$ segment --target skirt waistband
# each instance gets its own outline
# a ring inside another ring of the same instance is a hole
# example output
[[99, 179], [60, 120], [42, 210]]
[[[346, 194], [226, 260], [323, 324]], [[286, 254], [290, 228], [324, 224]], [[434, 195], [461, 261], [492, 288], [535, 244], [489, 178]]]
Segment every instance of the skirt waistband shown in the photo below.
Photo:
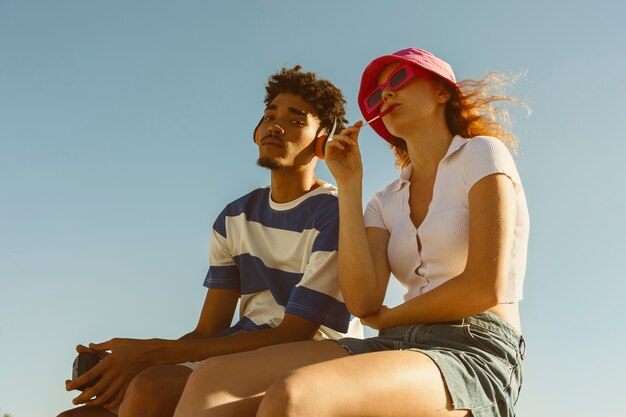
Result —
[[450, 324], [463, 325], [469, 324], [484, 328], [509, 340], [517, 345], [522, 359], [524, 358], [526, 347], [525, 341], [522, 335], [510, 324], [505, 320], [497, 315], [489, 312], [484, 312], [457, 321], [449, 322]]

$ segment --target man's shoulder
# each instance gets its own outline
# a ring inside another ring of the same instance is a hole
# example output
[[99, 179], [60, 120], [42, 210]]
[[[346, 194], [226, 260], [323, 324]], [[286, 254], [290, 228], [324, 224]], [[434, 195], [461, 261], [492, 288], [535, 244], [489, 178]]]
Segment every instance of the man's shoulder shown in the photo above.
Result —
[[329, 184], [324, 185], [291, 202], [278, 204], [272, 201], [270, 197], [270, 187], [265, 187], [253, 190], [228, 204], [222, 211], [215, 222], [221, 224], [228, 219], [237, 218], [246, 220], [243, 224], [251, 222], [275, 229], [282, 229], [301, 232], [307, 229], [319, 229], [333, 222], [338, 222], [338, 207], [337, 188]]
[[227, 204], [222, 212], [222, 215], [230, 215], [228, 216], [237, 215], [243, 213], [250, 209], [250, 208], [259, 204], [265, 202], [269, 199], [269, 187], [268, 186], [255, 189]]
[[337, 189], [334, 185], [327, 183], [323, 184], [323, 185], [307, 195], [305, 199], [298, 204], [304, 212], [306, 212], [317, 217], [338, 217], [338, 200]]

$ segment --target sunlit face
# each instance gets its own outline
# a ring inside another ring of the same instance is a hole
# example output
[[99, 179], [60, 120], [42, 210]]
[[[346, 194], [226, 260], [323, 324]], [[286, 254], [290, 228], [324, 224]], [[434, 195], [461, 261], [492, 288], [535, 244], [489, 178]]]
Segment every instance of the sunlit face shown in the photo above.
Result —
[[[383, 90], [383, 102], [380, 109], [381, 112], [393, 104], [398, 106], [392, 112], [383, 117], [383, 121], [389, 132], [398, 137], [404, 137], [407, 131], [415, 128], [415, 123], [419, 123], [431, 121], [437, 117], [443, 117], [442, 107], [449, 97], [448, 93], [437, 81], [423, 77], [415, 76], [396, 91], [388, 87]], [[377, 84], [383, 84], [392, 72], [402, 64], [398, 62], [387, 65], [377, 76]]]
[[320, 121], [314, 107], [300, 97], [289, 93], [282, 93], [277, 96], [265, 110], [263, 118], [257, 129], [257, 143], [259, 147], [259, 154], [258, 165], [271, 169], [279, 169], [305, 165], [309, 163], [315, 154], [312, 143], [320, 126]]

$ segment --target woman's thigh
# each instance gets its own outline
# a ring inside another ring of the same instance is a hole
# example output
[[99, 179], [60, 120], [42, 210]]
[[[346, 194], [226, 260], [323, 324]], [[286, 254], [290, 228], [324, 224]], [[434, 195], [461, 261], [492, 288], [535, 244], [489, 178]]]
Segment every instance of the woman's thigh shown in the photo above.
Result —
[[450, 397], [439, 369], [429, 357], [419, 352], [407, 351], [383, 351], [346, 357], [300, 368], [292, 373], [284, 380], [273, 386], [268, 392], [260, 407], [258, 416], [267, 417], [277, 415], [302, 416], [392, 416], [396, 417], [405, 416], [417, 417], [422, 416], [465, 416], [469, 414], [468, 410], [453, 410]]
[[221, 415], [254, 416], [262, 397], [270, 386], [292, 371], [301, 367], [348, 356], [348, 352], [336, 343], [329, 341], [307, 341], [278, 345], [242, 353], [216, 357], [205, 361], [192, 373], [174, 415], [187, 416], [200, 416], [206, 414], [206, 410], [212, 409], [212, 415]]

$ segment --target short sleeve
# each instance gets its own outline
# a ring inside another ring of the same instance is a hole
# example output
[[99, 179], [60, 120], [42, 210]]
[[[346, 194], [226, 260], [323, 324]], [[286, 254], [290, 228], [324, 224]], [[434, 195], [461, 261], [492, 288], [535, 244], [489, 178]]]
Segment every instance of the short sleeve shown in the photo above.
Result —
[[319, 233], [315, 238], [312, 246], [313, 250], [309, 258], [302, 278], [298, 285], [291, 291], [285, 312], [303, 317], [344, 334], [348, 330], [350, 315], [343, 301], [339, 287], [338, 274], [338, 256], [337, 252], [338, 240], [338, 216], [334, 212], [333, 219], [320, 228]]
[[381, 192], [377, 192], [372, 198], [367, 205], [365, 210], [364, 219], [364, 223], [365, 227], [375, 227], [382, 228], [388, 230], [383, 219], [382, 210]]
[[497, 138], [481, 136], [470, 139], [463, 149], [465, 162], [463, 176], [465, 186], [467, 193], [480, 180], [489, 175], [497, 173], [501, 173], [509, 177], [513, 183], [517, 191], [521, 190], [521, 181], [516, 167], [510, 152], [504, 143]]
[[241, 287], [240, 276], [239, 269], [229, 249], [225, 228], [225, 216], [223, 212], [216, 221], [213, 227], [210, 245], [209, 258], [209, 269], [204, 282], [204, 287], [211, 288], [232, 289]]

